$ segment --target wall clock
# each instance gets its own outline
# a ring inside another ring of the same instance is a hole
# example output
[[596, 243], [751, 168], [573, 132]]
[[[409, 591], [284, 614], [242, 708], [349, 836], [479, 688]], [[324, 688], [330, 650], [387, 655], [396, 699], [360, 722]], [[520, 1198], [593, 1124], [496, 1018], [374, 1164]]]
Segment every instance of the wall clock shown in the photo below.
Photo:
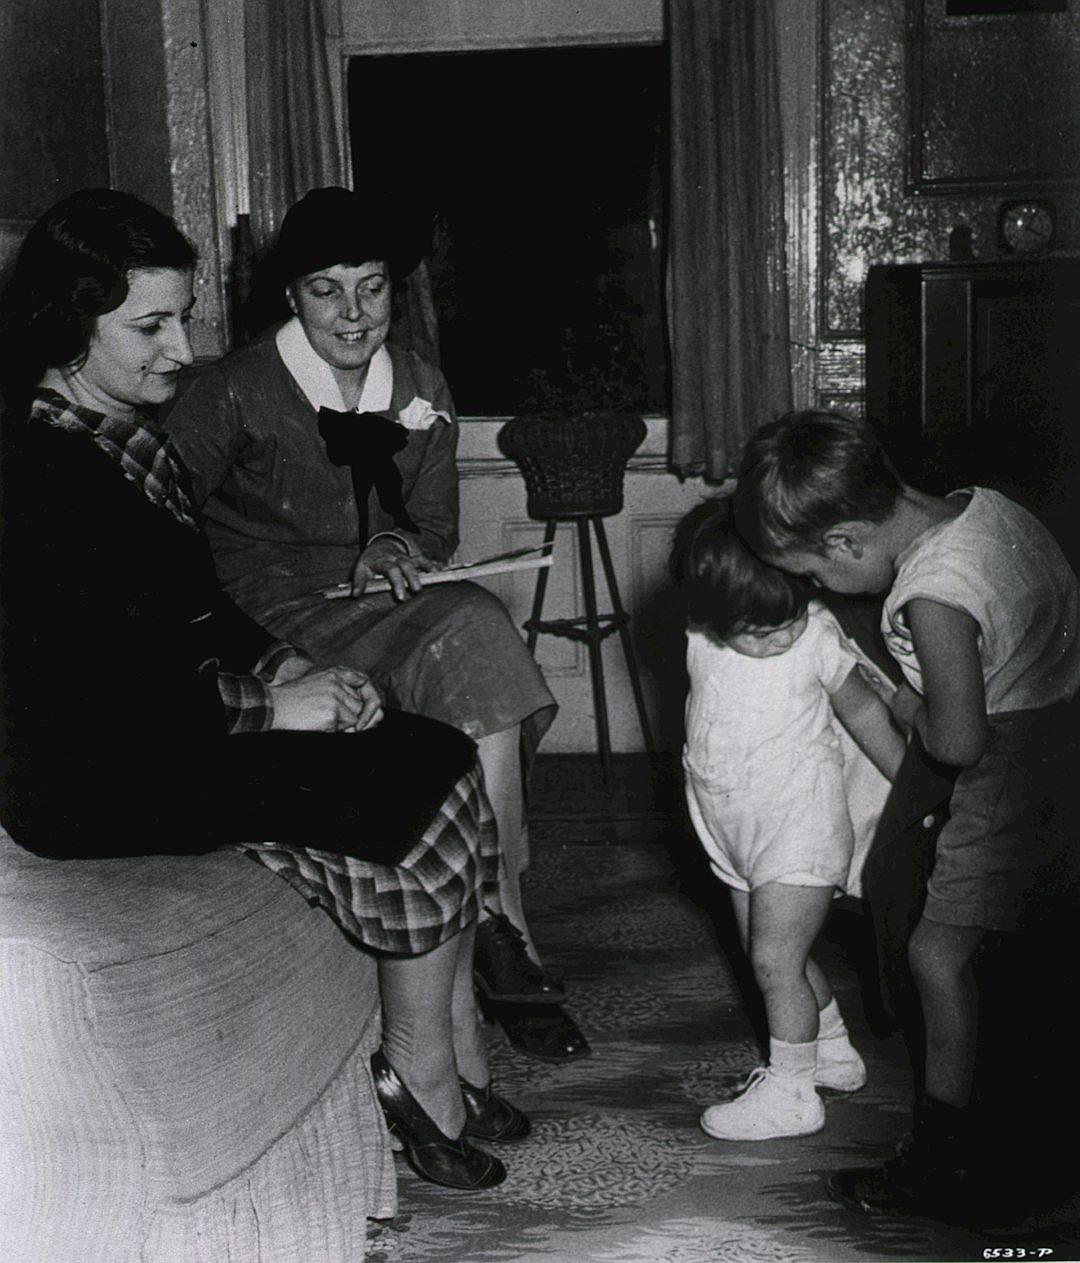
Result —
[[1053, 243], [1055, 231], [1055, 218], [1053, 204], [1043, 199], [1027, 198], [1004, 202], [999, 211], [998, 227], [999, 243], [1006, 252], [1016, 254], [1032, 254], [1047, 250]]

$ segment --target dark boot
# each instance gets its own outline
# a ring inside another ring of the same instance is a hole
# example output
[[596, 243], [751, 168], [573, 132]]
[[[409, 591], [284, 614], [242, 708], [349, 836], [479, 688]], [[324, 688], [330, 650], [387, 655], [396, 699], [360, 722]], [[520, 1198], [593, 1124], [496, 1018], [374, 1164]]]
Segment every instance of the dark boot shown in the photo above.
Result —
[[901, 1140], [895, 1156], [879, 1167], [848, 1169], [832, 1173], [825, 1182], [830, 1195], [846, 1205], [873, 1214], [924, 1217], [974, 1226], [996, 1221], [998, 1208], [988, 1204], [986, 1191], [972, 1169], [976, 1155], [973, 1106], [956, 1107], [926, 1095], [916, 1105], [913, 1131]]
[[504, 914], [486, 914], [479, 923], [476, 935], [474, 973], [476, 984], [487, 999], [502, 1002], [536, 1004], [560, 1004], [565, 998], [565, 990], [561, 982], [550, 976], [528, 953], [523, 934]]

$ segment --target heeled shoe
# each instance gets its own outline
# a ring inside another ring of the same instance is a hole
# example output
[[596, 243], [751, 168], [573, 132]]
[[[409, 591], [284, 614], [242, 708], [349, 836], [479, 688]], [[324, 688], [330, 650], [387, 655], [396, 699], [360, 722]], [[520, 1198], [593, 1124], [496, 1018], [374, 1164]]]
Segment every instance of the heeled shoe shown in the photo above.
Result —
[[463, 1078], [459, 1078], [466, 1114], [465, 1135], [493, 1142], [511, 1142], [523, 1139], [531, 1133], [530, 1119], [518, 1108], [495, 1093], [490, 1083], [484, 1087], [476, 1087]]
[[494, 1187], [506, 1179], [506, 1169], [500, 1160], [471, 1144], [463, 1131], [455, 1140], [447, 1137], [426, 1113], [379, 1049], [370, 1059], [377, 1095], [389, 1129], [403, 1143], [405, 1155], [412, 1169], [425, 1180], [447, 1187], [470, 1191]]

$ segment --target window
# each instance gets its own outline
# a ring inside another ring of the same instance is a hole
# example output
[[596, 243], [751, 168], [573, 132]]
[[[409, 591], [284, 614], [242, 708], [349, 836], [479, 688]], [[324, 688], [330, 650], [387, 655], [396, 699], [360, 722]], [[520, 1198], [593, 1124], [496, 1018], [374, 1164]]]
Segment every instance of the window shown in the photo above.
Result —
[[513, 416], [536, 402], [536, 370], [557, 381], [571, 371], [591, 373], [635, 411], [664, 412], [668, 404], [665, 338], [661, 317], [664, 171], [667, 162], [667, 49], [651, 46], [356, 57], [350, 62], [349, 97], [355, 188], [362, 191], [368, 179], [403, 206], [435, 216], [432, 280], [440, 327], [442, 365], [461, 415]]

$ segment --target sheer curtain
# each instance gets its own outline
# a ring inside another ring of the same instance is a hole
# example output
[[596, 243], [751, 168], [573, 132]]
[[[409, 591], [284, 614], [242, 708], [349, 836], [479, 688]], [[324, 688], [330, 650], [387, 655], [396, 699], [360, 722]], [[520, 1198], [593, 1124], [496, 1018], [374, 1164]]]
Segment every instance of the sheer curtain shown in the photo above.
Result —
[[409, 276], [394, 282], [395, 302], [390, 334], [390, 340], [397, 346], [412, 350], [428, 363], [438, 368], [440, 362], [440, 342], [438, 316], [436, 311], [429, 262], [424, 258]]
[[721, 480], [734, 472], [746, 441], [763, 422], [792, 407], [783, 204], [783, 174], [776, 64], [776, 36], [773, 0], [668, 0], [672, 87], [671, 192], [668, 269], [668, 330], [671, 352], [673, 410], [671, 463], [676, 472]]
[[245, 7], [245, 33], [250, 190], [251, 235], [256, 253], [264, 253], [274, 240], [284, 214], [291, 204], [313, 188], [346, 184], [347, 167], [341, 149], [331, 84], [331, 72], [321, 0], [247, 0]]
[[[261, 258], [273, 244], [287, 208], [312, 188], [349, 184], [348, 165], [340, 145], [322, 0], [245, 0], [245, 56], [250, 177], [250, 252]], [[391, 338], [399, 345], [413, 348], [432, 364], [438, 364], [439, 338], [427, 264], [424, 260], [410, 276], [398, 280]], [[284, 313], [279, 307], [280, 295], [269, 291], [268, 279], [257, 274], [248, 296], [251, 330]], [[245, 262], [239, 249], [234, 267], [242, 278]], [[352, 187], [362, 188], [365, 172], [358, 172]], [[375, 179], [381, 196], [391, 195], [379, 178]]]

